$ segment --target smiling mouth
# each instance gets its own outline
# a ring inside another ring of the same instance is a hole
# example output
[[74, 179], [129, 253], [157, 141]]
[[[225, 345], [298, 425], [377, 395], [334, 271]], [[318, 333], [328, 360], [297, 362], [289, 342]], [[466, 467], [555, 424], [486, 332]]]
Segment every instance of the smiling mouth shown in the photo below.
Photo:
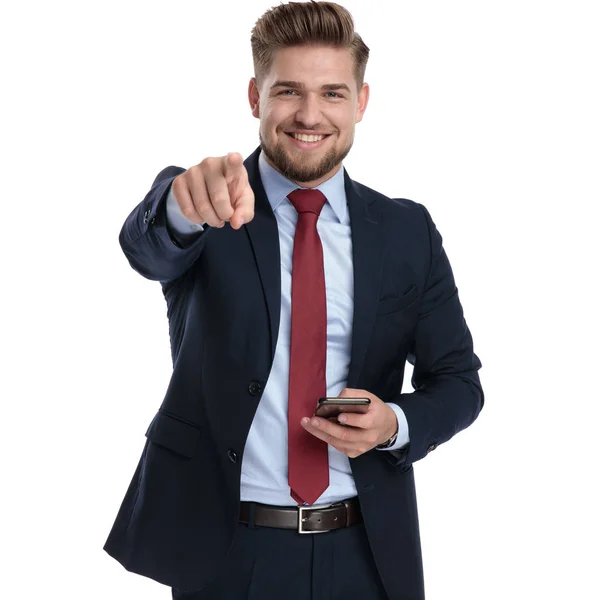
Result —
[[317, 143], [330, 136], [332, 134], [320, 135], [316, 135], [298, 134], [286, 132], [286, 135], [297, 141], [310, 144], [311, 143]]

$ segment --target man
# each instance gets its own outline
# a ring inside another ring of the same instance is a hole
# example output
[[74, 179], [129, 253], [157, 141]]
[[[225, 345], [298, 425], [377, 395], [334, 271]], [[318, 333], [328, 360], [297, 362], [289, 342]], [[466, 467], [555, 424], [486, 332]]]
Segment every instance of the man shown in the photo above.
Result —
[[[369, 100], [369, 87], [363, 80], [368, 54], [347, 10], [331, 2], [282, 4], [263, 15], [251, 33], [255, 72], [247, 91], [252, 114], [260, 120], [260, 147], [243, 162], [239, 154], [208, 158], [187, 170], [169, 166], [158, 175], [149, 193], [126, 220], [119, 243], [135, 271], [160, 283], [167, 303], [174, 371], [164, 400], [148, 429], [144, 451], [104, 549], [126, 568], [172, 587], [173, 598], [190, 600], [260, 598], [347, 600], [357, 598], [407, 600], [425, 598], [413, 464], [475, 420], [483, 404], [476, 357], [442, 241], [427, 210], [415, 201], [391, 199], [352, 180], [341, 166]], [[369, 398], [368, 412], [305, 422], [313, 413], [319, 397]], [[406, 359], [414, 365], [413, 393], [401, 394]]]

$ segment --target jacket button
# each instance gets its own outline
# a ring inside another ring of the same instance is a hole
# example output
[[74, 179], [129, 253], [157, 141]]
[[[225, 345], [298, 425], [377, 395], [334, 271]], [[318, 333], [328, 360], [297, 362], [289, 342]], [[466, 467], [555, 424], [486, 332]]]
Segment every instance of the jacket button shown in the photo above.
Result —
[[148, 218], [150, 214], [150, 210], [149, 209], [145, 211], [144, 215], [143, 222], [146, 223], [148, 222]]
[[232, 463], [236, 463], [237, 461], [237, 453], [230, 449], [229, 451], [228, 449], [228, 456], [230, 460]]
[[436, 449], [437, 448], [437, 444], [435, 442], [428, 447], [427, 452], [428, 453]]
[[156, 220], [156, 219], [154, 216], [150, 221], [150, 225], [154, 225]]
[[258, 382], [253, 380], [249, 386], [248, 390], [251, 395], [257, 395], [261, 393], [263, 388], [262, 389], [262, 385]]

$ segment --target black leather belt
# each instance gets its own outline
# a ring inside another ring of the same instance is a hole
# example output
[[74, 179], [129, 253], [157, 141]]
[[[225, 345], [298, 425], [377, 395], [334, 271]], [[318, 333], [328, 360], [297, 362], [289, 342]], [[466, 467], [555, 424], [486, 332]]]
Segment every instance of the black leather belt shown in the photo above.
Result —
[[254, 502], [248, 502], [242, 501], [240, 505], [240, 522], [248, 524], [250, 521], [251, 505], [254, 505], [254, 524], [258, 526], [295, 529], [301, 534], [310, 533], [321, 533], [349, 526], [363, 522], [358, 496], [331, 505], [287, 507], [262, 504]]

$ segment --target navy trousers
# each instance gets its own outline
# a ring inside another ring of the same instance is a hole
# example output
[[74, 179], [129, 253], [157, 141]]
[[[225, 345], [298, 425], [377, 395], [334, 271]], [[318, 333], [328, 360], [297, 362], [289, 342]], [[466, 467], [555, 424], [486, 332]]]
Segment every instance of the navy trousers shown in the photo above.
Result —
[[191, 591], [172, 589], [172, 600], [282, 600], [388, 600], [382, 584], [367, 539], [364, 524], [358, 524], [332, 531], [314, 534], [299, 534], [296, 530], [254, 526], [252, 522], [248, 524], [239, 523], [231, 550], [224, 560], [215, 580], [199, 590]]

